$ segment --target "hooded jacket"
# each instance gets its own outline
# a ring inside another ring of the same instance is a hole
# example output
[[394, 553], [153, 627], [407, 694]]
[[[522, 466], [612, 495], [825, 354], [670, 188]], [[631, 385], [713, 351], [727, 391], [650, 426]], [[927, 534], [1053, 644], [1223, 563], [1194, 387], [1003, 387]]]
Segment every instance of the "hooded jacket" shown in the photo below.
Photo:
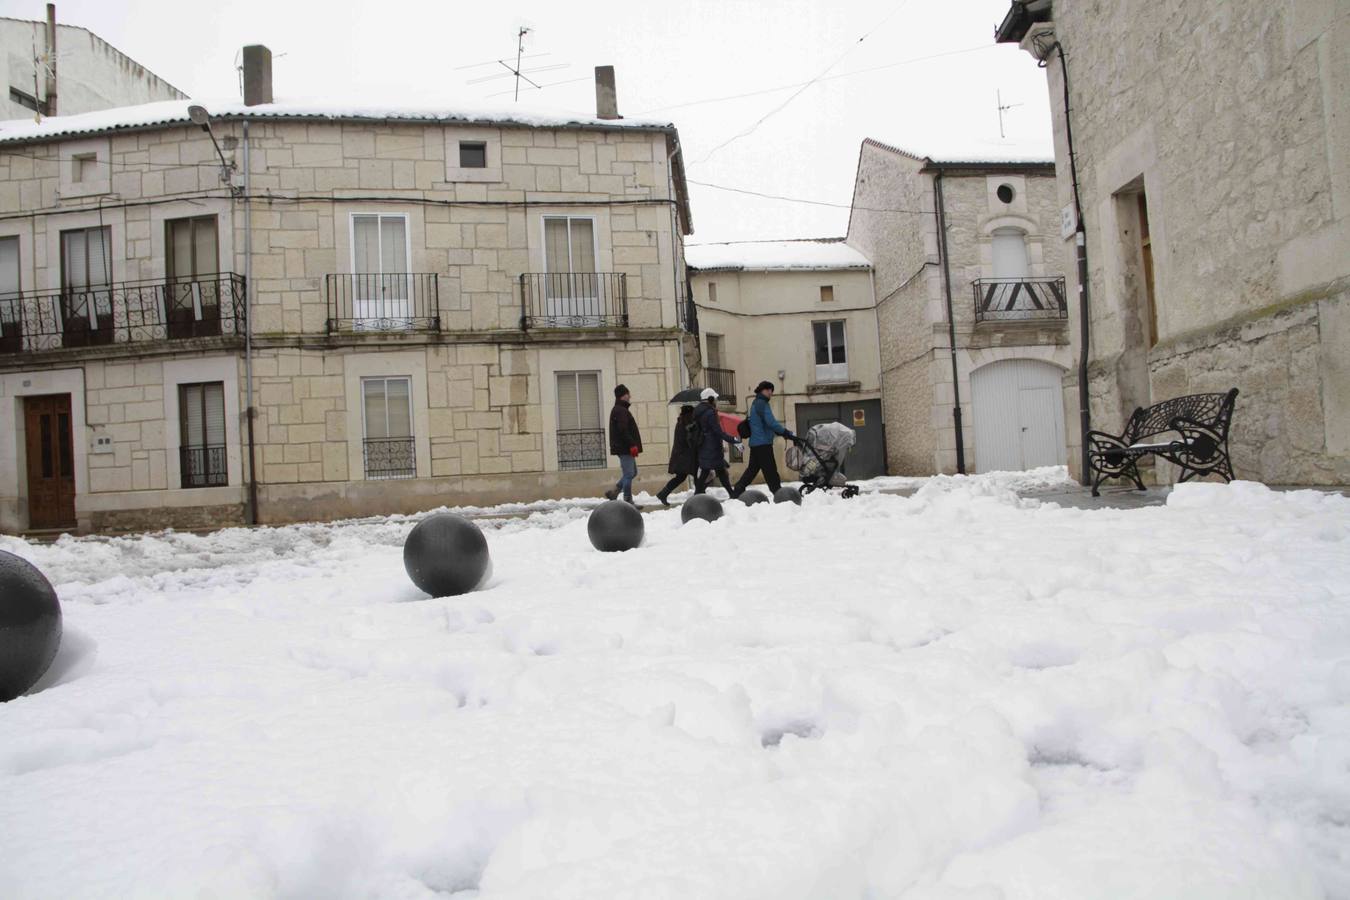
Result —
[[754, 447], [772, 445], [775, 435], [781, 436], [786, 434], [787, 430], [776, 418], [772, 410], [769, 400], [761, 393], [757, 393], [751, 407], [748, 417], [751, 432], [748, 443], [750, 447]]
[[712, 469], [726, 467], [727, 463], [721, 445], [724, 441], [728, 443], [735, 443], [737, 439], [723, 431], [717, 411], [714, 405], [704, 401], [696, 407], [696, 420], [702, 430], [703, 437], [698, 453], [698, 466], [703, 469]]
[[642, 444], [637, 424], [629, 409], [629, 404], [619, 399], [612, 409], [609, 421], [609, 442], [611, 455], [623, 457], [630, 455], [631, 448], [636, 447], [641, 451]]

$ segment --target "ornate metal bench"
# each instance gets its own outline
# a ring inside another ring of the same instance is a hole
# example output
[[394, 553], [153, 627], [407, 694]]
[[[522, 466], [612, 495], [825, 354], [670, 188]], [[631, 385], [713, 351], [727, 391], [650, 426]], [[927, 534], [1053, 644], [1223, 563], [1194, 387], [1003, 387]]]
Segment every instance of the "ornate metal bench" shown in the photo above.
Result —
[[[1130, 478], [1141, 491], [1145, 489], [1137, 469], [1137, 460], [1150, 454], [1166, 459], [1182, 468], [1181, 483], [1197, 476], [1217, 474], [1229, 482], [1234, 478], [1228, 451], [1228, 433], [1238, 389], [1234, 388], [1225, 393], [1194, 394], [1171, 399], [1147, 408], [1137, 408], [1129, 419], [1123, 434], [1117, 436], [1093, 430], [1087, 433], [1089, 463], [1093, 474], [1092, 495], [1099, 496], [1099, 486], [1107, 478]], [[1149, 440], [1175, 432], [1179, 437], [1168, 440]]]

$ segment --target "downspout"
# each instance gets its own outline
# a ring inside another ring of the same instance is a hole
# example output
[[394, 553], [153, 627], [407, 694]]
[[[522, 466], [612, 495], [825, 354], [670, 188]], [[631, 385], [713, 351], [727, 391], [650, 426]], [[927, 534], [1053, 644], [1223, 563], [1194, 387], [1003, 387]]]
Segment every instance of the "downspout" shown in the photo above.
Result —
[[253, 323], [252, 298], [254, 287], [252, 272], [251, 207], [251, 168], [249, 122], [246, 118], [242, 123], [244, 182], [243, 186], [245, 219], [244, 223], [245, 245], [244, 255], [245, 281], [245, 365], [246, 423], [249, 477], [248, 492], [248, 524], [257, 525], [259, 520], [258, 511], [258, 482], [256, 473], [255, 418], [253, 379], [253, 355], [251, 338]]
[[884, 400], [884, 374], [881, 347], [882, 336], [880, 330], [879, 311], [875, 286], [875, 269], [869, 267], [869, 279], [871, 291], [877, 340], [878, 378], [878, 393], [882, 401], [882, 410], [881, 423], [883, 443], [883, 475], [889, 475], [889, 456], [887, 450], [887, 441]]
[[57, 67], [58, 61], [56, 8], [54, 3], [47, 3], [46, 8], [47, 19], [45, 32], [47, 56], [46, 63], [45, 92], [45, 115], [52, 117], [58, 115], [57, 95], [58, 91], [57, 78]]
[[939, 168], [935, 177], [935, 213], [939, 235], [939, 246], [942, 262], [946, 308], [948, 324], [953, 393], [953, 417], [955, 433], [957, 470], [959, 474], [966, 474], [957, 353], [956, 336], [945, 218], [945, 207], [942, 188], [943, 170]]

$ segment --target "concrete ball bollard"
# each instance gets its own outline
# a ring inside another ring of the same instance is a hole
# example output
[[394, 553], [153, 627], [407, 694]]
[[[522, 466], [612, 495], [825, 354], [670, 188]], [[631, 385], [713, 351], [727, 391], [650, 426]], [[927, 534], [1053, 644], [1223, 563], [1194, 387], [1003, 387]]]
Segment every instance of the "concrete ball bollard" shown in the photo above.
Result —
[[450, 513], [435, 513], [425, 518], [412, 529], [405, 542], [403, 552], [405, 569], [410, 578], [419, 589], [434, 597], [454, 596], [471, 591], [481, 586], [491, 575], [491, 561], [487, 542], [481, 530], [466, 518]]
[[783, 486], [776, 491], [773, 499], [775, 503], [781, 503], [790, 502], [798, 505], [802, 505], [802, 497], [798, 489], [788, 486]]
[[11, 553], [0, 551], [0, 702], [5, 702], [18, 697], [35, 685], [47, 671], [56, 655], [62, 639], [62, 614], [56, 594], [47, 578], [31, 563]]
[[642, 545], [645, 529], [643, 516], [639, 510], [624, 500], [612, 500], [597, 506], [588, 517], [587, 528], [588, 536], [593, 547], [602, 552], [620, 552], [634, 549]]
[[739, 498], [742, 503], [748, 506], [763, 503], [769, 502], [769, 497], [763, 492], [756, 490], [747, 490], [741, 494]]
[[681, 508], [681, 517], [682, 523], [687, 523], [696, 518], [711, 522], [721, 518], [723, 514], [722, 504], [715, 498], [706, 494], [696, 494], [684, 503]]

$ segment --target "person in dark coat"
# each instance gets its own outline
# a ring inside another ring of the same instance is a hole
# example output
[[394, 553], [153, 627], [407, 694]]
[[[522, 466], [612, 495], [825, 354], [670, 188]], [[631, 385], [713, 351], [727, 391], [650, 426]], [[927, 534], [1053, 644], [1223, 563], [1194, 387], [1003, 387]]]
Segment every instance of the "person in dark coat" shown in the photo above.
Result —
[[697, 451], [689, 442], [689, 427], [694, 421], [694, 407], [690, 405], [683, 405], [676, 423], [672, 440], [668, 471], [673, 477], [656, 496], [664, 506], [669, 506], [668, 498], [672, 492], [683, 485], [687, 478], [696, 477], [698, 468]]
[[642, 449], [642, 443], [637, 424], [630, 411], [631, 397], [627, 386], [620, 384], [614, 390], [616, 400], [610, 415], [609, 427], [610, 453], [620, 458], [621, 476], [615, 487], [604, 494], [610, 500], [616, 499], [621, 493], [628, 503], [633, 504], [632, 485], [637, 473], [637, 459]]
[[721, 443], [740, 444], [740, 439], [723, 431], [716, 407], [718, 395], [713, 389], [707, 388], [701, 394], [702, 402], [696, 407], [695, 418], [701, 429], [703, 437], [697, 456], [699, 471], [695, 484], [695, 493], [704, 493], [714, 475], [730, 495], [732, 488], [728, 474], [728, 465]]
[[781, 479], [777, 468], [773, 445], [775, 435], [783, 436], [787, 441], [797, 441], [796, 436], [776, 419], [770, 404], [774, 391], [774, 383], [762, 380], [756, 388], [755, 397], [747, 417], [751, 433], [749, 438], [750, 458], [749, 464], [731, 492], [733, 498], [740, 496], [761, 472], [771, 493], [776, 493], [781, 486]]

